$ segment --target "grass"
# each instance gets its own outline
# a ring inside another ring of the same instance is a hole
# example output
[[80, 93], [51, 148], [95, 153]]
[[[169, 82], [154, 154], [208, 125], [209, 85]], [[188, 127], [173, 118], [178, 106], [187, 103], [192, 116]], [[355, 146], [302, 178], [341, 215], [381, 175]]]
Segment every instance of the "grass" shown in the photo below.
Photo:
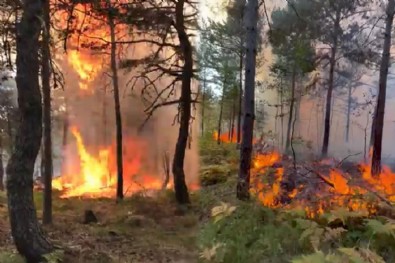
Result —
[[[198, 221], [197, 215], [192, 212], [180, 216], [177, 212], [177, 206], [168, 193], [155, 198], [136, 196], [126, 199], [122, 203], [116, 204], [114, 200], [108, 199], [61, 199], [55, 196], [53, 202], [54, 222], [53, 226], [45, 226], [44, 230], [55, 245], [65, 248], [65, 259], [61, 262], [84, 263], [99, 263], [160, 262], [196, 262], [197, 252], [195, 239]], [[1, 229], [4, 233], [0, 238], [0, 262], [5, 263], [11, 262], [18, 263], [21, 259], [17, 254], [10, 238], [10, 232], [7, 214], [6, 204], [1, 197], [0, 223]], [[99, 223], [87, 225], [81, 223], [86, 209], [93, 210], [98, 219]], [[42, 212], [42, 196], [41, 192], [35, 192], [35, 199], [37, 214], [40, 220]], [[2, 260], [6, 257], [8, 261]]]
[[[136, 195], [117, 204], [112, 199], [61, 199], [55, 195], [53, 204], [55, 224], [44, 229], [55, 244], [66, 249], [64, 262], [81, 263], [122, 263], [137, 262], [152, 263], [156, 262], [189, 263], [197, 262], [208, 263], [253, 263], [257, 262], [274, 263], [355, 263], [372, 263], [395, 262], [395, 221], [386, 217], [371, 217], [358, 213], [350, 212], [340, 208], [313, 219], [306, 217], [304, 211], [266, 208], [254, 200], [247, 202], [241, 202], [236, 199], [236, 189], [238, 154], [235, 145], [219, 145], [209, 140], [201, 140], [201, 151], [202, 159], [201, 170], [202, 188], [191, 195], [192, 209], [185, 213], [181, 213], [174, 200], [174, 192], [166, 191], [153, 198], [140, 195]], [[23, 261], [16, 253], [10, 237], [5, 194], [0, 195], [0, 263], [18, 263]], [[98, 224], [85, 225], [81, 223], [85, 209], [93, 210], [99, 220]], [[42, 212], [42, 194], [36, 191], [35, 200], [39, 218]]]

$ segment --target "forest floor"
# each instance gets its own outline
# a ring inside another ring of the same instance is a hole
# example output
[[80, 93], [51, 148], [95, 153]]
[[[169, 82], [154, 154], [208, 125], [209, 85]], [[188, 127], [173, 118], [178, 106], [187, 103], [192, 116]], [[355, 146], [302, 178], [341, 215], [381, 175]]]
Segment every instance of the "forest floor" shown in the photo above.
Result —
[[[113, 199], [62, 199], [55, 197], [53, 201], [54, 225], [44, 227], [44, 230], [55, 245], [66, 249], [64, 253], [66, 259], [62, 262], [77, 263], [127, 263], [131, 262], [152, 263], [163, 263], [167, 262], [182, 263], [193, 263], [198, 259], [195, 239], [198, 225], [198, 215], [192, 211], [185, 213], [177, 208], [170, 195], [167, 191], [159, 197], [155, 198], [136, 196], [126, 199], [117, 205]], [[24, 262], [17, 254], [11, 238], [7, 209], [6, 197], [1, 193], [0, 198], [0, 263], [15, 263]], [[92, 210], [98, 219], [98, 223], [83, 224], [85, 210]], [[42, 199], [42, 194], [36, 191], [35, 199], [39, 220], [42, 213], [41, 207]]]
[[[235, 194], [239, 159], [239, 153], [234, 145], [218, 145], [210, 139], [200, 141], [201, 168], [200, 173], [201, 189], [191, 194], [191, 205], [189, 209], [182, 209], [176, 205], [173, 191], [165, 191], [152, 198], [140, 194], [126, 199], [117, 205], [113, 199], [83, 199], [79, 198], [61, 199], [54, 194], [53, 204], [54, 224], [43, 228], [55, 245], [64, 250], [64, 263], [195, 263], [287, 263], [356, 263], [391, 263], [395, 261], [395, 206], [391, 205], [390, 209], [382, 213], [378, 210], [373, 214], [368, 215], [362, 211], [350, 211], [339, 203], [334, 202], [334, 207], [312, 217], [307, 215], [306, 211], [297, 207], [268, 207], [263, 205], [254, 198], [249, 202], [238, 201]], [[305, 172], [306, 168], [327, 170], [326, 166], [319, 166], [311, 161], [299, 162], [296, 166], [288, 158], [281, 162], [285, 170], [283, 180], [294, 174], [301, 174], [300, 179], [307, 189], [315, 189], [312, 196], [301, 196], [310, 203], [323, 201], [323, 192], [316, 185], [323, 185], [326, 190], [329, 186], [325, 180], [313, 173], [307, 177]], [[20, 263], [24, 262], [17, 254], [11, 238], [5, 193], [0, 193], [0, 263]], [[266, 169], [259, 177], [262, 182], [270, 185], [271, 177], [275, 178], [275, 169]], [[353, 196], [364, 203], [378, 204], [377, 196], [368, 194]], [[98, 219], [97, 223], [83, 224], [84, 214], [86, 210], [92, 210]], [[35, 191], [35, 201], [39, 220], [42, 213], [42, 192]], [[341, 170], [347, 170], [356, 176], [355, 165], [345, 163]], [[330, 194], [326, 199], [336, 201]], [[322, 195], [313, 197], [318, 192]]]

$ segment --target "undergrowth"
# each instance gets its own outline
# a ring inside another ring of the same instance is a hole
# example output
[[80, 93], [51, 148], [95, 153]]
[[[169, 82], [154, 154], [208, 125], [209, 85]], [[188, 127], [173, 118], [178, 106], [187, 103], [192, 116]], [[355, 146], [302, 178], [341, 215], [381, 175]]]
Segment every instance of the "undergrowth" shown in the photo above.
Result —
[[255, 203], [242, 203], [236, 202], [234, 206], [224, 202], [211, 210], [211, 220], [203, 226], [199, 236], [200, 258], [201, 262], [230, 263], [254, 262], [277, 263], [287, 262], [300, 263], [372, 263], [395, 262], [395, 251], [391, 248], [395, 247], [395, 220], [384, 217], [369, 218], [362, 213], [348, 211], [344, 209], [335, 210], [314, 219], [306, 218], [304, 211], [290, 210], [278, 210], [267, 208]]
[[[203, 139], [201, 145], [202, 171], [207, 171], [201, 174], [201, 179], [209, 182], [203, 185], [197, 196], [201, 211], [205, 211], [197, 240], [200, 252], [199, 259], [202, 263], [335, 263], [395, 263], [395, 221], [389, 217], [378, 216], [370, 217], [361, 212], [351, 212], [343, 208], [336, 209], [314, 218], [307, 217], [304, 210], [268, 208], [257, 202], [239, 202], [235, 197], [237, 174], [237, 165], [233, 170], [228, 168], [238, 160], [238, 152], [234, 144], [227, 144], [217, 145], [213, 140]], [[212, 178], [217, 176], [226, 177], [226, 180]], [[211, 170], [214, 164], [220, 167]], [[211, 177], [206, 174], [210, 170]]]

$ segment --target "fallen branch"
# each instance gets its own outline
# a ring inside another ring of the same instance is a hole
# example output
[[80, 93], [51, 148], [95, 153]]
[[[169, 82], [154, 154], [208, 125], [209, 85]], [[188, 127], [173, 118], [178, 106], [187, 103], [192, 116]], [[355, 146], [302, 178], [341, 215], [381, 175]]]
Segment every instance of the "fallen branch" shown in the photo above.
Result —
[[304, 166], [303, 168], [306, 169], [306, 170], [320, 178], [323, 182], [330, 186], [330, 187], [335, 188], [334, 184], [328, 179], [327, 178], [323, 176], [319, 173], [309, 168]]
[[340, 161], [336, 166], [336, 168], [339, 168], [344, 162], [345, 161], [349, 158], [352, 157], [360, 155], [362, 152], [354, 154], [352, 154], [347, 156]]

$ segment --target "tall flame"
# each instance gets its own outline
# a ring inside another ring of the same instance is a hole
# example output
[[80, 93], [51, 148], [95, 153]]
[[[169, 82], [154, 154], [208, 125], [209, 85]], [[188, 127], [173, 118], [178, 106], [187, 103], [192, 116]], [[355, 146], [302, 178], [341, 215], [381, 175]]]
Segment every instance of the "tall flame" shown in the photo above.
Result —
[[[97, 157], [89, 153], [85, 146], [81, 135], [77, 127], [72, 127], [71, 130], [77, 145], [79, 160], [79, 169], [75, 169], [74, 173], [62, 175], [62, 176], [53, 180], [53, 188], [62, 191], [62, 198], [79, 196], [94, 197], [110, 197], [114, 196], [116, 187], [116, 179], [117, 173], [115, 151], [113, 146], [109, 147], [102, 147], [98, 152]], [[160, 178], [146, 174], [142, 170], [142, 155], [138, 153], [131, 154], [126, 152], [125, 156], [127, 156], [124, 161], [124, 184], [127, 188], [128, 192], [127, 194], [131, 194], [137, 191], [148, 189], [150, 190], [161, 189], [163, 182]], [[143, 148], [140, 142], [130, 140], [125, 143], [132, 148]], [[139, 173], [143, 175], [140, 179], [138, 176]]]

